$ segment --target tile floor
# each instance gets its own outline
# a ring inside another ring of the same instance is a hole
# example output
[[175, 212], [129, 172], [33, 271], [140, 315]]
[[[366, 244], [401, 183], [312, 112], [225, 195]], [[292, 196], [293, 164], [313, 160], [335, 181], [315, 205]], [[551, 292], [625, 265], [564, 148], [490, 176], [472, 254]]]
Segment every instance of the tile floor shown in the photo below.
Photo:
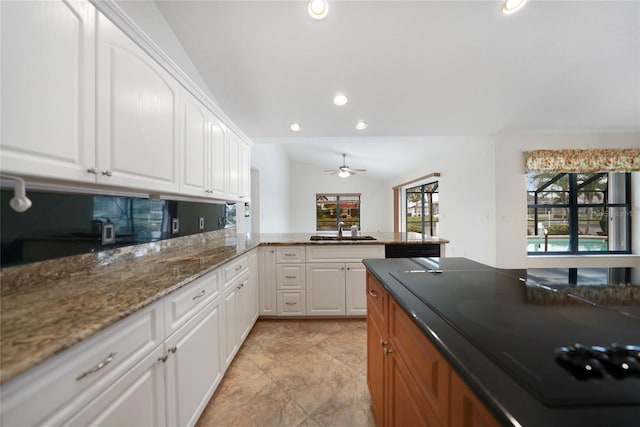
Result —
[[259, 320], [238, 353], [197, 424], [197, 427], [219, 426], [277, 426], [281, 427], [296, 426], [375, 426], [366, 380], [366, 320]]

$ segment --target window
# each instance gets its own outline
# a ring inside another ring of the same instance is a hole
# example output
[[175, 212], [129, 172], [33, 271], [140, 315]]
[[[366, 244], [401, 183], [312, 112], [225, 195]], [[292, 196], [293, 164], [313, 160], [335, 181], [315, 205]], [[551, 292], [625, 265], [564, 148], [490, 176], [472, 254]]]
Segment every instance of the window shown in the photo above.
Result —
[[527, 254], [575, 254], [630, 253], [631, 243], [631, 173], [586, 173], [529, 172], [527, 177], [528, 216], [527, 233]]
[[360, 230], [360, 194], [316, 194], [316, 231], [337, 231], [339, 222], [344, 222], [344, 229], [347, 229], [356, 224]]
[[424, 236], [435, 236], [439, 234], [437, 228], [438, 222], [439, 207], [438, 198], [438, 189], [439, 183], [437, 181], [420, 185], [406, 189], [406, 230], [420, 233]]

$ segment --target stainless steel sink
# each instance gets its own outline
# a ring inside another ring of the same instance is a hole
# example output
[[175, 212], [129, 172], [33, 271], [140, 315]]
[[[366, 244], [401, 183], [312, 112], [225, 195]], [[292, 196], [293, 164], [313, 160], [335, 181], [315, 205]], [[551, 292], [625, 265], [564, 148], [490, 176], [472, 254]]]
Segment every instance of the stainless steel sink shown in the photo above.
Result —
[[351, 236], [351, 235], [338, 236], [332, 235], [315, 235], [310, 237], [310, 241], [348, 241], [371, 240], [376, 240], [376, 238], [372, 236], [368, 235]]

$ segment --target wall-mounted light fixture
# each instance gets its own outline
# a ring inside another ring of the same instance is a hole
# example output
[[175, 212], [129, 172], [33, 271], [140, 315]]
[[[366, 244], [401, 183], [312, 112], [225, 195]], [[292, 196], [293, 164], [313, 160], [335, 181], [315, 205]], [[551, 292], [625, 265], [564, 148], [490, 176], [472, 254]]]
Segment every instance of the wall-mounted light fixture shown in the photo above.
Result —
[[1, 174], [0, 178], [8, 180], [15, 182], [14, 197], [10, 201], [10, 207], [16, 211], [22, 213], [29, 209], [32, 205], [31, 200], [26, 197], [25, 184], [24, 180], [22, 178], [8, 175]]

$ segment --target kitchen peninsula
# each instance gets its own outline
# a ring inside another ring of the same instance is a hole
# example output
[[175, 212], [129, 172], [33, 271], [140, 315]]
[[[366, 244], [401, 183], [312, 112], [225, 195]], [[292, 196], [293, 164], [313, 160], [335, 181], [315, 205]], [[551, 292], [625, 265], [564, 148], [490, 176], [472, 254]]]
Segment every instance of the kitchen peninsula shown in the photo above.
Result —
[[640, 415], [640, 300], [637, 268], [499, 270], [462, 258], [364, 260], [368, 273], [368, 380], [377, 420], [382, 426], [412, 418], [444, 425], [467, 425], [471, 418], [481, 419], [488, 425], [536, 426], [543, 425], [586, 426], [634, 425]]
[[[2, 329], [0, 340], [0, 381], [2, 388], [2, 422], [40, 423], [44, 420], [69, 420], [71, 416], [78, 422], [103, 410], [101, 404], [112, 401], [116, 389], [134, 386], [140, 378], [160, 381], [166, 365], [169, 381], [185, 381], [190, 377], [201, 386], [193, 396], [183, 395], [188, 401], [178, 402], [169, 388], [160, 387], [154, 391], [167, 396], [171, 420], [161, 419], [164, 409], [144, 406], [149, 401], [144, 399], [133, 413], [150, 414], [143, 422], [188, 425], [191, 419], [175, 419], [179, 414], [193, 416], [204, 407], [261, 311], [261, 254], [277, 247], [322, 248], [324, 252], [346, 247], [376, 250], [382, 258], [385, 244], [406, 244], [445, 245], [446, 239], [414, 239], [412, 235], [389, 233], [368, 233], [377, 240], [316, 242], [309, 240], [313, 233], [238, 236], [233, 228], [116, 249], [5, 268], [0, 271], [0, 318]], [[204, 374], [189, 371], [189, 367], [198, 366], [203, 357], [218, 369], [207, 374], [208, 382], [200, 380]], [[115, 420], [127, 420], [133, 411], [124, 408]], [[43, 396], [37, 408], [28, 410], [34, 396]], [[34, 418], [12, 418], [8, 413]], [[131, 373], [144, 377], [127, 378]], [[140, 390], [141, 399], [149, 394]], [[125, 346], [116, 351], [114, 346]]]

